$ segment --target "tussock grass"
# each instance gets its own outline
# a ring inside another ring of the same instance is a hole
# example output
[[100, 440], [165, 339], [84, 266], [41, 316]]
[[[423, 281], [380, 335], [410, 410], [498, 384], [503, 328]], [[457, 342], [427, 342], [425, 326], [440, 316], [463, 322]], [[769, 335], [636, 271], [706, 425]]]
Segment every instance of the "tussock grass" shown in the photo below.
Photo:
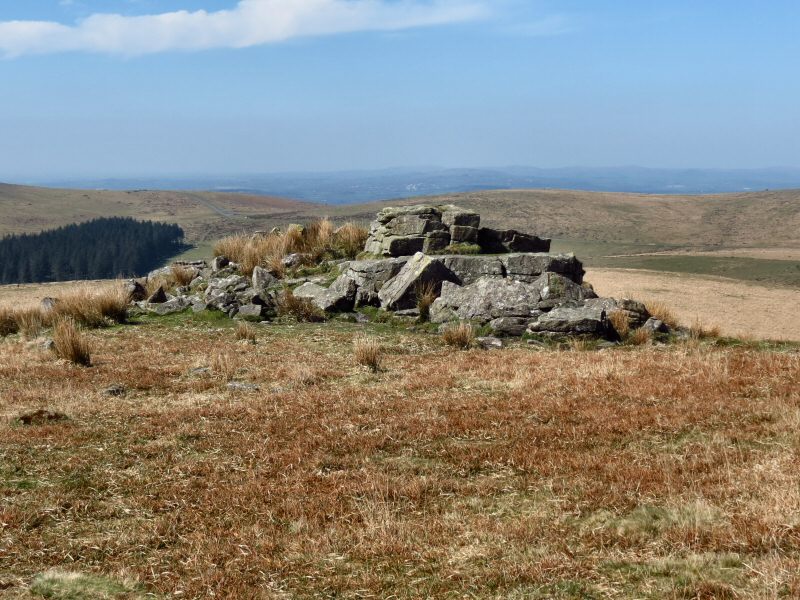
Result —
[[281, 260], [290, 254], [301, 254], [305, 265], [313, 265], [329, 258], [355, 258], [362, 249], [368, 236], [368, 229], [351, 222], [335, 230], [332, 220], [326, 219], [317, 219], [304, 226], [292, 225], [284, 231], [277, 231], [264, 235], [236, 235], [221, 239], [213, 246], [214, 255], [224, 256], [239, 264], [245, 274], [251, 274], [256, 266], [262, 266], [278, 277], [283, 277], [286, 269]]
[[474, 328], [471, 323], [465, 322], [460, 323], [447, 326], [442, 333], [442, 338], [445, 344], [461, 349], [469, 349], [474, 345], [475, 339], [475, 333]]
[[127, 320], [128, 308], [128, 297], [121, 285], [115, 285], [97, 290], [93, 290], [87, 286], [80, 287], [61, 295], [52, 311], [55, 317], [64, 317], [69, 318], [86, 327], [95, 328], [105, 326], [110, 322], [117, 323], [123, 323]]
[[433, 282], [428, 282], [426, 283], [418, 284], [416, 289], [417, 307], [419, 311], [419, 320], [426, 323], [430, 317], [430, 309], [437, 297], [436, 287]]
[[653, 337], [652, 332], [643, 328], [638, 328], [632, 332], [628, 335], [625, 341], [630, 345], [639, 346], [649, 344], [653, 341]]
[[665, 302], [651, 300], [645, 302], [645, 306], [652, 317], [653, 317], [661, 321], [671, 328], [675, 328], [679, 326], [679, 322], [673, 311]]
[[353, 353], [356, 363], [366, 367], [373, 372], [379, 372], [384, 353], [383, 347], [375, 337], [361, 336], [354, 338], [353, 347]]
[[191, 267], [180, 265], [172, 265], [170, 272], [170, 279], [176, 286], [188, 286], [194, 279], [197, 275], [197, 270]]
[[296, 297], [290, 288], [285, 288], [278, 297], [277, 302], [277, 312], [279, 316], [291, 318], [299, 322], [321, 322], [325, 320], [325, 313], [309, 299]]
[[19, 332], [19, 326], [17, 318], [17, 314], [15, 310], [6, 306], [0, 306], [0, 337], [4, 337], [15, 334]]
[[257, 328], [252, 323], [241, 321], [236, 324], [234, 334], [236, 339], [242, 341], [246, 341], [254, 343], [257, 341]]
[[720, 326], [707, 326], [698, 318], [693, 321], [693, 322], [689, 328], [689, 334], [692, 339], [699, 340], [713, 338], [719, 338], [721, 334]]
[[63, 317], [56, 320], [53, 330], [54, 353], [60, 358], [67, 360], [75, 364], [83, 366], [91, 366], [91, 347], [89, 342], [85, 335], [80, 331], [72, 319]]
[[620, 310], [615, 310], [609, 313], [608, 318], [609, 322], [621, 339], [625, 339], [630, 333], [630, 326], [628, 318], [624, 311]]
[[238, 366], [235, 358], [232, 353], [226, 352], [217, 352], [213, 358], [211, 366], [213, 372], [224, 382], [229, 382], [234, 379], [238, 371]]

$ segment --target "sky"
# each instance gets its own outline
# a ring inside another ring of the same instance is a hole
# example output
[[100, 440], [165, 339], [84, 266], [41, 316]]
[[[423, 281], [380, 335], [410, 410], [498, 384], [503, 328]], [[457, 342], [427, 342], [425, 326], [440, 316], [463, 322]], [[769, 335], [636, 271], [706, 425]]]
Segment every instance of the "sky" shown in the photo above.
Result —
[[233, 0], [0, 0], [0, 176], [1, 180], [350, 170], [424, 166], [481, 167], [520, 165], [542, 167], [633, 165], [672, 168], [723, 168], [800, 167], [800, 1], [779, 0]]

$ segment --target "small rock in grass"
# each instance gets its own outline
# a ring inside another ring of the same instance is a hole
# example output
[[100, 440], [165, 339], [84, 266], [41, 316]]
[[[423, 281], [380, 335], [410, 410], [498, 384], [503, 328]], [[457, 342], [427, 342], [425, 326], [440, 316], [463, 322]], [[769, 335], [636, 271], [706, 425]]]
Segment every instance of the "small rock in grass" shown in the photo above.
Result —
[[122, 396], [126, 394], [127, 390], [123, 385], [119, 384], [112, 384], [103, 390], [103, 393], [108, 396], [117, 397]]
[[239, 391], [257, 391], [260, 389], [258, 385], [250, 383], [242, 382], [229, 382], [226, 387], [230, 390]]
[[487, 350], [497, 349], [501, 349], [505, 346], [503, 342], [500, 338], [488, 336], [486, 337], [479, 337], [475, 340], [477, 345], [481, 348]]
[[65, 414], [55, 411], [41, 409], [24, 414], [19, 417], [20, 422], [25, 425], [38, 425], [62, 421], [68, 418]]

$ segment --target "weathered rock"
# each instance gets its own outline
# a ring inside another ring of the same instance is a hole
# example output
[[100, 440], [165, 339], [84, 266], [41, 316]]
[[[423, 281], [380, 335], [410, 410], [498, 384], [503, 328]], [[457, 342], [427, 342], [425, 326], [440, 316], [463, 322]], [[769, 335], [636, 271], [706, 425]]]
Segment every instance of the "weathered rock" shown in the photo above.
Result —
[[653, 334], [666, 334], [670, 333], [670, 327], [660, 320], [653, 317], [650, 317], [642, 326], [643, 329]]
[[584, 270], [581, 262], [572, 254], [555, 254], [538, 252], [526, 254], [522, 253], [515, 253], [497, 257], [502, 263], [507, 277], [523, 281], [532, 282], [547, 272], [557, 273], [566, 277], [579, 284], [583, 281]]
[[530, 317], [502, 317], [494, 319], [488, 324], [492, 331], [496, 336], [513, 337], [520, 337], [526, 332], [529, 324], [539, 316], [539, 311], [535, 311]]
[[417, 303], [417, 293], [422, 287], [432, 286], [437, 295], [445, 281], [454, 282], [458, 281], [457, 276], [440, 261], [418, 252], [406, 263], [396, 277], [387, 282], [378, 293], [379, 300], [382, 308], [390, 310], [400, 310], [414, 308]]
[[211, 271], [214, 273], [223, 269], [229, 265], [231, 261], [229, 260], [227, 256], [215, 256], [211, 263]]
[[572, 306], [561, 306], [539, 316], [536, 321], [530, 324], [529, 329], [530, 333], [554, 333], [568, 335], [589, 335], [597, 337], [606, 337], [610, 332], [610, 328], [605, 310], [600, 307]]
[[378, 293], [386, 282], [396, 276], [407, 262], [409, 258], [391, 258], [380, 260], [373, 260], [353, 261], [348, 263], [346, 269], [341, 273], [347, 275], [350, 279], [354, 280], [358, 288], [354, 306], [379, 305]]
[[478, 243], [485, 253], [531, 252], [549, 252], [550, 248], [550, 240], [519, 232], [515, 230], [497, 230], [483, 227], [479, 229], [478, 236]]
[[227, 383], [226, 387], [230, 390], [234, 391], [253, 392], [261, 390], [258, 385], [252, 383], [242, 382], [237, 382], [233, 381]]
[[595, 298], [596, 294], [590, 289], [578, 284], [559, 273], [547, 272], [540, 276], [533, 284], [539, 287], [541, 295], [537, 308], [545, 310], [567, 303], [579, 303], [589, 298]]
[[163, 286], [159, 286], [159, 288], [145, 301], [149, 304], [154, 304], [165, 303], [168, 299], [165, 291]]
[[472, 284], [464, 286], [448, 283], [442, 285], [441, 293], [431, 307], [430, 317], [433, 322], [439, 323], [454, 319], [476, 321], [483, 323], [505, 317], [534, 318], [538, 313], [538, 304], [541, 298], [542, 285], [530, 284], [508, 279], [500, 279], [492, 277], [482, 277]]
[[103, 390], [104, 395], [115, 397], [117, 397], [125, 395], [127, 391], [126, 387], [120, 384], [112, 384]]
[[173, 297], [161, 303], [139, 303], [139, 305], [150, 313], [162, 316], [176, 313], [184, 311], [189, 307], [190, 303], [186, 298], [180, 297]]
[[423, 243], [422, 251], [427, 254], [438, 254], [447, 248], [451, 242], [451, 234], [447, 231], [432, 231], [425, 236]]
[[129, 280], [124, 283], [124, 289], [130, 301], [135, 302], [141, 301], [146, 299], [147, 293], [145, 288], [139, 281], [133, 280]]
[[407, 256], [423, 251], [430, 253], [441, 251], [450, 243], [449, 227], [442, 222], [442, 212], [438, 208], [430, 206], [412, 206], [410, 207], [389, 207], [378, 213], [376, 221], [371, 224], [369, 237], [364, 249], [369, 253], [381, 256]]
[[281, 261], [282, 265], [287, 268], [294, 268], [299, 267], [302, 263], [304, 259], [303, 255], [299, 253], [293, 253], [284, 257]]
[[628, 328], [632, 330], [636, 329], [644, 325], [650, 318], [650, 314], [645, 305], [638, 301], [630, 299], [598, 298], [586, 300], [585, 305], [589, 307], [600, 307], [604, 309], [609, 317], [615, 312], [619, 312], [623, 314], [627, 321]]
[[503, 349], [504, 343], [502, 339], [496, 337], [488, 336], [480, 337], [475, 339], [475, 342], [478, 347], [487, 350], [498, 350]]
[[462, 243], [477, 244], [479, 230], [474, 227], [456, 225], [452, 225], [450, 228], [451, 243], [455, 244]]
[[356, 282], [347, 275], [340, 275], [328, 289], [314, 283], [306, 283], [294, 290], [295, 297], [308, 299], [324, 312], [347, 312], [353, 310], [358, 289]]
[[491, 277], [501, 278], [505, 277], [505, 266], [499, 257], [489, 256], [480, 256], [457, 255], [441, 257], [442, 263], [456, 275], [458, 279], [458, 283], [462, 285], [470, 285], [482, 277], [490, 276]]
[[251, 280], [253, 288], [258, 291], [264, 291], [273, 286], [277, 285], [278, 281], [268, 270], [256, 265], [253, 271]]
[[239, 307], [237, 312], [234, 318], [250, 321], [260, 321], [264, 320], [265, 307], [257, 304], [247, 304]]
[[452, 205], [449, 205], [440, 207], [441, 213], [441, 222], [452, 229], [453, 226], [459, 226], [472, 228], [477, 230], [480, 226], [480, 215], [473, 211]]

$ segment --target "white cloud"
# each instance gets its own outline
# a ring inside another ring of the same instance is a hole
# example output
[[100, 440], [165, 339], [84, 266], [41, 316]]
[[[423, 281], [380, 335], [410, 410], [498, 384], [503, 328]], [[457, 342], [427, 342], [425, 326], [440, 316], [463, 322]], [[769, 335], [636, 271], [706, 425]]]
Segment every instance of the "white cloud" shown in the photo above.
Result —
[[127, 16], [116, 14], [95, 14], [71, 26], [48, 21], [0, 21], [0, 53], [7, 57], [76, 51], [137, 55], [177, 50], [192, 51], [216, 48], [241, 48], [279, 42], [296, 37], [329, 35], [360, 31], [388, 31], [461, 22], [487, 17], [489, 13], [488, 0], [240, 0], [233, 9], [213, 12], [200, 11], [183, 11], [141, 16]]

